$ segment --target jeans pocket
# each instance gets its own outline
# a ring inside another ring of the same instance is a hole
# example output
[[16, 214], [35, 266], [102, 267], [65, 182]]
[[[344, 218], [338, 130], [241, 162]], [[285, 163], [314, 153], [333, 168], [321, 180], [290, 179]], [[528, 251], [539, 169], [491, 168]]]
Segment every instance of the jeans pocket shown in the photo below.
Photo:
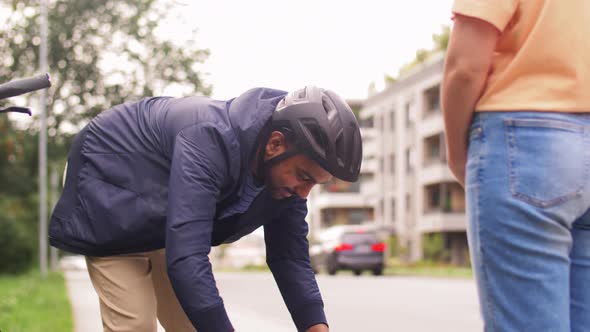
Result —
[[544, 208], [558, 205], [582, 195], [588, 166], [584, 149], [584, 130], [583, 126], [565, 121], [549, 119], [505, 119], [508, 149], [508, 162], [511, 194], [516, 198], [538, 207]]

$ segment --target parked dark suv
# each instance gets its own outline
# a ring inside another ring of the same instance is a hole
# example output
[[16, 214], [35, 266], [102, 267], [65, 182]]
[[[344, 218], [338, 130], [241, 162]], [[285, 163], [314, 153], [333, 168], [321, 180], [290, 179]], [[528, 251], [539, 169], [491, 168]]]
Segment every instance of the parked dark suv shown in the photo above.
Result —
[[326, 270], [328, 274], [332, 275], [336, 274], [339, 270], [352, 270], [355, 275], [359, 275], [365, 270], [369, 270], [375, 275], [382, 275], [385, 263], [385, 243], [381, 241], [379, 235], [376, 231], [360, 229], [351, 230], [349, 229], [336, 229], [327, 231], [320, 235], [317, 242], [310, 247], [310, 255], [312, 268], [317, 272], [322, 269]]

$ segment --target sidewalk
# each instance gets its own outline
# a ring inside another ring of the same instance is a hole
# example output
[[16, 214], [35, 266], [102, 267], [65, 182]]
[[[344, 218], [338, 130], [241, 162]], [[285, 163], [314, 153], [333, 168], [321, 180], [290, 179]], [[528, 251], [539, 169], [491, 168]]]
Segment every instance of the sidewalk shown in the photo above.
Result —
[[102, 332], [102, 325], [100, 317], [98, 296], [96, 294], [92, 286], [86, 270], [68, 269], [64, 271], [69, 296], [72, 307], [74, 323], [74, 332]]

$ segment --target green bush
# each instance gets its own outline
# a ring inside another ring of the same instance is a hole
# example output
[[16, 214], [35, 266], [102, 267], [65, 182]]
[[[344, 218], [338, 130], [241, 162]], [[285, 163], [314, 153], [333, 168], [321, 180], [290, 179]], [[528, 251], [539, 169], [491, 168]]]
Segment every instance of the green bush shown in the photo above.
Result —
[[0, 274], [7, 273], [14, 274], [23, 272], [30, 268], [32, 264], [34, 255], [34, 249], [31, 243], [30, 238], [27, 234], [24, 226], [18, 223], [18, 220], [0, 214]]
[[391, 235], [388, 237], [389, 255], [391, 257], [397, 257], [403, 260], [406, 260], [408, 255], [408, 250], [407, 246], [404, 246], [396, 235]]
[[438, 262], [448, 262], [450, 259], [450, 251], [446, 248], [445, 243], [445, 239], [444, 234], [440, 233], [433, 233], [429, 234], [424, 234], [422, 244], [423, 254], [424, 260]]

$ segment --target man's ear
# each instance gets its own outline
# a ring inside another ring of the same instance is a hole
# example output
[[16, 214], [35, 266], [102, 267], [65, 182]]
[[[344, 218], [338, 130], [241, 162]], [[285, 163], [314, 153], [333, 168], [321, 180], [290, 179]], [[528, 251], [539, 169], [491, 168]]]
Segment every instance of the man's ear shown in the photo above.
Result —
[[265, 159], [269, 159], [281, 154], [286, 151], [286, 140], [284, 134], [279, 131], [273, 131], [270, 136], [265, 147]]

